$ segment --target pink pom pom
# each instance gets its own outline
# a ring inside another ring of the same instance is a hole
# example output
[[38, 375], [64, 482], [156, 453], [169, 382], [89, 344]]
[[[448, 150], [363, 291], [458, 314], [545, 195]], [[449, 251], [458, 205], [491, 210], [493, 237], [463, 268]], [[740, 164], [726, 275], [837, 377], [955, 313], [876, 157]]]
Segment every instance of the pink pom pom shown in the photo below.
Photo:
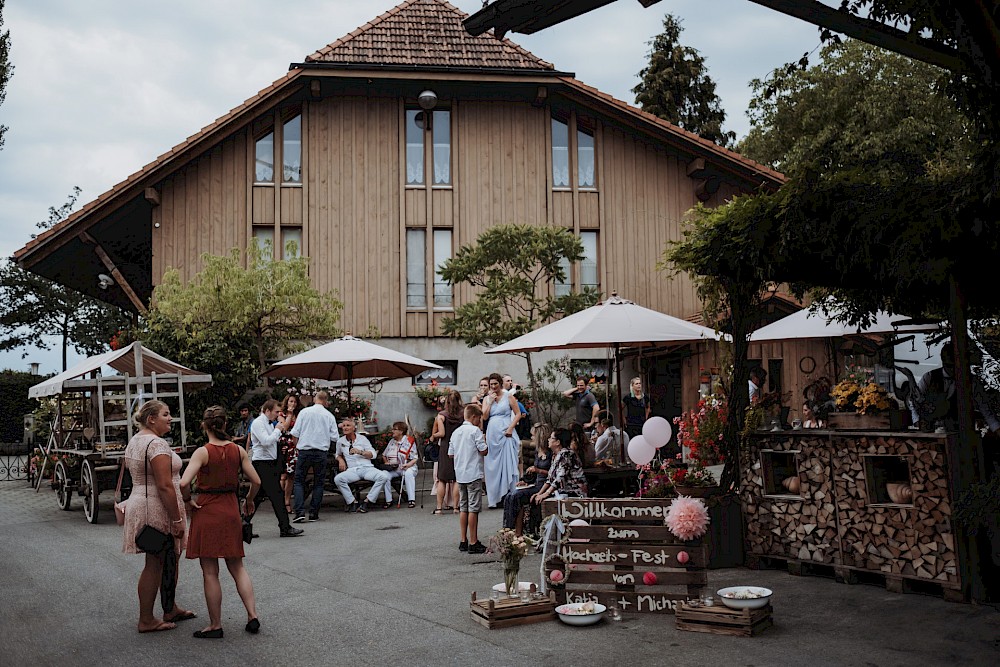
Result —
[[701, 499], [680, 496], [672, 501], [666, 519], [666, 523], [670, 531], [681, 540], [690, 540], [699, 538], [706, 533], [709, 520], [708, 511]]
[[643, 576], [643, 584], [651, 586], [656, 584], [658, 580], [656, 574], [652, 572], [646, 571]]
[[558, 582], [563, 580], [564, 576], [563, 572], [560, 570], [553, 570], [550, 575], [550, 579], [554, 582]]
[[680, 551], [676, 558], [679, 564], [686, 564], [689, 560], [689, 554], [685, 551]]

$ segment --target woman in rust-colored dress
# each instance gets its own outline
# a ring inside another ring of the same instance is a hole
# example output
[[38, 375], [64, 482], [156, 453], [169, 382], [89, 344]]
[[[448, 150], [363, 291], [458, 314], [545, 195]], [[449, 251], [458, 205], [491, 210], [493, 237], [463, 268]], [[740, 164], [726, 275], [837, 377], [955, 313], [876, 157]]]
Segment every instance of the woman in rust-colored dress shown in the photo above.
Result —
[[[226, 410], [220, 406], [212, 406], [205, 411], [202, 424], [209, 442], [195, 451], [180, 483], [182, 495], [192, 510], [186, 557], [200, 559], [210, 623], [207, 627], [194, 633], [195, 638], [223, 638], [221, 619], [221, 592], [218, 558], [224, 559], [248, 614], [247, 632], [258, 633], [260, 626], [256, 612], [253, 585], [243, 562], [242, 522], [237, 494], [240, 470], [250, 482], [250, 489], [244, 507], [248, 515], [254, 514], [253, 500], [260, 485], [260, 480], [245, 449], [232, 442], [226, 433]], [[197, 476], [197, 503], [191, 499], [191, 484]]]
[[440, 440], [440, 452], [437, 473], [438, 486], [437, 491], [437, 506], [433, 513], [439, 515], [450, 510], [458, 513], [458, 487], [453, 461], [447, 454], [451, 435], [464, 421], [463, 411], [464, 407], [460, 393], [452, 389], [445, 398], [444, 410], [440, 411], [435, 421], [431, 437]]
[[284, 467], [280, 477], [280, 484], [283, 491], [286, 511], [292, 512], [292, 499], [294, 476], [297, 459], [297, 449], [294, 438], [289, 434], [296, 420], [297, 415], [301, 408], [299, 397], [294, 394], [289, 394], [283, 399], [278, 418], [285, 422], [286, 427], [284, 432], [279, 438], [278, 445]]

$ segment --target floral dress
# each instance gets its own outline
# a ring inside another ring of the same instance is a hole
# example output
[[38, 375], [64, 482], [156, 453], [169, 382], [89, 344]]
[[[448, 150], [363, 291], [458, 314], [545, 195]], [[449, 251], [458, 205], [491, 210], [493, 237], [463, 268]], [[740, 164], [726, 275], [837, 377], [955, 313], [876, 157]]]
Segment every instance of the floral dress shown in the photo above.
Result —
[[[280, 454], [284, 463], [286, 474], [290, 476], [295, 474], [297, 458], [297, 447], [293, 439], [289, 434], [296, 421], [296, 415], [292, 414], [286, 430], [279, 438], [278, 443]], [[286, 413], [279, 413], [280, 419], [286, 419]]]
[[574, 497], [586, 497], [588, 492], [588, 487], [582, 464], [576, 453], [568, 449], [562, 449], [553, 459], [547, 482], [557, 491], [564, 495]]

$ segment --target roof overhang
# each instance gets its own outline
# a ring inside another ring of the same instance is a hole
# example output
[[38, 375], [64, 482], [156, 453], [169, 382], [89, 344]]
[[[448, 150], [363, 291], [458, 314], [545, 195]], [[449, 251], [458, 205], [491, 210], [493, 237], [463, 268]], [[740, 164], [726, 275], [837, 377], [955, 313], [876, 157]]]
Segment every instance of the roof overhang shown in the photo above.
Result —
[[[472, 36], [479, 36], [492, 28], [499, 39], [511, 31], [525, 34], [530, 34], [571, 19], [611, 3], [617, 0], [497, 0], [463, 20], [463, 25]], [[661, 0], [638, 0], [645, 8], [655, 4]]]

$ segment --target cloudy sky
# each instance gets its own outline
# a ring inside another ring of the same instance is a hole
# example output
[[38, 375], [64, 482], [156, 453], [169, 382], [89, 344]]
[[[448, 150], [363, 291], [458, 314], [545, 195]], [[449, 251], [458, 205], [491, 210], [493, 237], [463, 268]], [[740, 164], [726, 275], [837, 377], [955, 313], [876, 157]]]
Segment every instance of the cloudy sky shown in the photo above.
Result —
[[[273, 0], [176, 0], [169, 3], [141, 0], [5, 0], [4, 20], [12, 41], [11, 59], [16, 68], [0, 113], [0, 123], [9, 127], [0, 157], [0, 254], [8, 256], [28, 240], [36, 222], [47, 218], [48, 207], [61, 205], [75, 185], [83, 189], [79, 205], [91, 200], [286, 73], [288, 66], [394, 6], [394, 0], [300, 0], [280, 3]], [[509, 34], [510, 39], [583, 81], [632, 104], [637, 72], [644, 66], [650, 39], [660, 31], [663, 13], [670, 11], [683, 21], [682, 41], [704, 55], [727, 114], [727, 127], [742, 137], [749, 127], [745, 112], [750, 98], [749, 81], [814, 50], [820, 42], [816, 28], [744, 0], [665, 0], [645, 10], [636, 0], [620, 0], [587, 15], [534, 35]], [[58, 370], [59, 354], [32, 351], [23, 361], [18, 354], [0, 354], [0, 368], [26, 368], [29, 361], [40, 361], [43, 372]], [[481, 0], [451, 0], [459, 9], [472, 14], [482, 6]]]

